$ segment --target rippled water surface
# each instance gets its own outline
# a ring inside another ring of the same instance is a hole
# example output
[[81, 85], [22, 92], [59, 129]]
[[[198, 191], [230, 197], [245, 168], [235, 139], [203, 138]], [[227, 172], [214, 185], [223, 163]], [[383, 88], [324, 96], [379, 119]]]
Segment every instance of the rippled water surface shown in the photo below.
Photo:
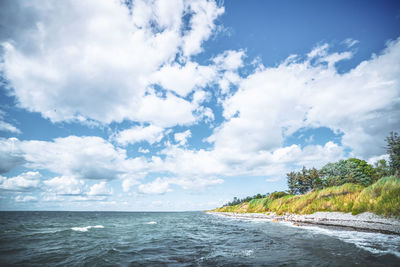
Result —
[[87, 265], [164, 265], [210, 266], [292, 265], [335, 266], [364, 265], [375, 266], [400, 266], [400, 236], [316, 228], [318, 227], [293, 227], [288, 225], [257, 220], [234, 219], [198, 212], [166, 213], [126, 212], [0, 212], [0, 265], [64, 266]]

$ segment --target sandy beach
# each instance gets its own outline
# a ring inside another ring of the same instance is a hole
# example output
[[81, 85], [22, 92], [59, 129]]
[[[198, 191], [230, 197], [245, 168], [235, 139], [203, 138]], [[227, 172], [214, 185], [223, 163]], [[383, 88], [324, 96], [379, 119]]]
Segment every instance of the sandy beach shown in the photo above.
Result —
[[206, 213], [220, 215], [228, 217], [258, 219], [263, 219], [275, 222], [291, 222], [296, 226], [309, 224], [333, 227], [341, 227], [359, 231], [378, 232], [383, 233], [400, 235], [400, 220], [392, 218], [386, 218], [367, 212], [353, 216], [351, 213], [331, 212], [317, 212], [313, 214], [302, 215], [294, 214], [277, 215], [273, 213], [241, 213], [219, 212], [208, 212]]

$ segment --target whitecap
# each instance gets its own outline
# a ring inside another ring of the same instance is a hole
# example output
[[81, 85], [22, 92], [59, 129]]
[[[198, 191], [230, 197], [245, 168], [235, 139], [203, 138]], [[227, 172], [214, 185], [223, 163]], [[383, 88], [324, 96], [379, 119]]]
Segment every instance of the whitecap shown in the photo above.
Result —
[[78, 227], [72, 227], [71, 230], [82, 232], [87, 232], [89, 229], [94, 228], [104, 228], [104, 226], [100, 225], [96, 225], [94, 226]]
[[157, 224], [158, 223], [154, 221], [150, 221], [150, 222], [145, 223], [151, 225]]
[[370, 252], [374, 254], [391, 254], [396, 256], [400, 258], [400, 236], [377, 233], [363, 232], [355, 231], [337, 230], [317, 227], [311, 226], [300, 226], [300, 228], [307, 229], [317, 233], [328, 235], [339, 239], [344, 242], [353, 244], [360, 248]]
[[243, 250], [241, 254], [246, 257], [248, 257], [254, 254], [254, 251], [250, 249], [251, 250]]

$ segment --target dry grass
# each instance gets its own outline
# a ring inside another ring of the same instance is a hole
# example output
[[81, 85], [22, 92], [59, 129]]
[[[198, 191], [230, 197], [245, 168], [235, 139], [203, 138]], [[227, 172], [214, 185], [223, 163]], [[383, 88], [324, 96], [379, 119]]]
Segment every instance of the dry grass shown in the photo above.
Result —
[[262, 199], [254, 199], [248, 202], [233, 206], [229, 206], [216, 209], [215, 211], [230, 212], [274, 212], [278, 214], [292, 213], [303, 214], [310, 214], [319, 211], [327, 211], [350, 212], [356, 214], [368, 211], [379, 215], [388, 216], [400, 217], [400, 178], [392, 176], [388, 177], [384, 177], [368, 187], [349, 183], [341, 186], [330, 187], [320, 190], [312, 191], [306, 194], [297, 196], [287, 195], [280, 198], [267, 197]]

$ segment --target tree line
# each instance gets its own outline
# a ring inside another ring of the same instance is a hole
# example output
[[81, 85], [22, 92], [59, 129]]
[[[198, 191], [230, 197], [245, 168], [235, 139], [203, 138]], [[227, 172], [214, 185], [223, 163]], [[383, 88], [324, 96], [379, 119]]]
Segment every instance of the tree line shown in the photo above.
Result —
[[391, 132], [385, 140], [387, 144], [386, 149], [389, 156], [389, 160], [381, 159], [374, 163], [374, 165], [368, 164], [365, 160], [361, 160], [356, 158], [350, 158], [346, 160], [340, 160], [334, 163], [328, 163], [320, 169], [312, 168], [308, 170], [305, 166], [299, 171], [293, 171], [286, 174], [288, 187], [288, 192], [276, 192], [264, 194], [257, 194], [253, 196], [249, 196], [241, 199], [236, 197], [231, 201], [222, 206], [231, 206], [236, 205], [256, 199], [268, 197], [272, 199], [279, 198], [288, 194], [303, 194], [315, 189], [321, 189], [333, 186], [339, 186], [348, 183], [361, 184], [359, 185], [368, 186], [383, 177], [391, 175], [396, 175], [400, 178], [400, 136], [395, 132]]
[[287, 182], [290, 194], [303, 194], [314, 189], [320, 189], [333, 186], [339, 186], [348, 183], [361, 184], [359, 185], [367, 186], [375, 182], [381, 178], [390, 175], [396, 175], [400, 177], [400, 138], [398, 134], [393, 131], [386, 139], [387, 145], [386, 147], [389, 158], [388, 162], [384, 159], [378, 160], [373, 166], [365, 161], [355, 158], [350, 158], [346, 160], [340, 160], [334, 163], [328, 163], [319, 170], [315, 168], [308, 169], [304, 167], [299, 171], [294, 171], [287, 173]]

